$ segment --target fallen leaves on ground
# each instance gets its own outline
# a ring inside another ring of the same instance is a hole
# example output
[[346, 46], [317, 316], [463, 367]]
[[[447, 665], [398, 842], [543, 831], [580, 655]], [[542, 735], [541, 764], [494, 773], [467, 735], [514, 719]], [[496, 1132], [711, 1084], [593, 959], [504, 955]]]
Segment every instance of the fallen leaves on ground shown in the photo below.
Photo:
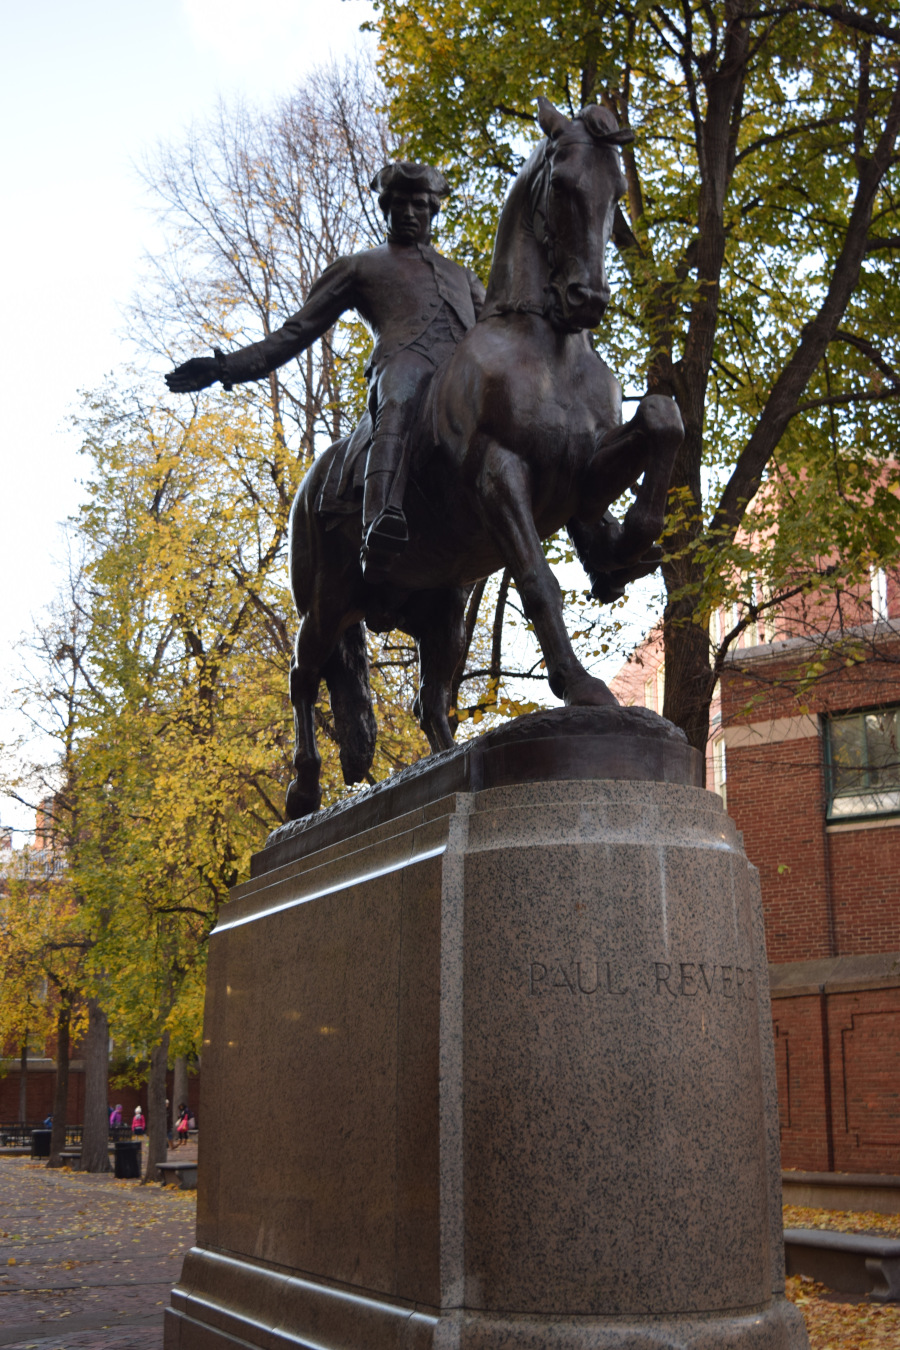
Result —
[[895, 1304], [878, 1304], [866, 1302], [840, 1302], [841, 1296], [830, 1292], [822, 1285], [805, 1276], [794, 1276], [787, 1279], [787, 1295], [803, 1314], [810, 1343], [810, 1350], [897, 1350], [900, 1345], [900, 1308]]
[[[13, 1214], [21, 1204], [23, 1216], [14, 1229], [0, 1234], [10, 1244], [27, 1242], [46, 1230], [47, 1216], [43, 1207], [52, 1203], [54, 1211], [53, 1234], [56, 1238], [75, 1236], [86, 1238], [94, 1236], [139, 1238], [142, 1231], [154, 1229], [170, 1217], [179, 1221], [195, 1208], [196, 1192], [158, 1183], [143, 1184], [133, 1179], [115, 1179], [111, 1174], [93, 1175], [88, 1173], [49, 1170], [44, 1163], [23, 1162], [18, 1159], [4, 1159], [3, 1192], [4, 1209]], [[80, 1198], [80, 1207], [60, 1202], [63, 1195]], [[30, 1182], [26, 1173], [35, 1173]], [[16, 1183], [16, 1171], [21, 1181]]]
[[[157, 1309], [166, 1301], [158, 1296], [168, 1281], [177, 1278], [181, 1255], [190, 1242], [196, 1193], [80, 1174], [63, 1174], [17, 1160], [3, 1163], [2, 1188], [7, 1221], [14, 1216], [14, 1226], [0, 1235], [14, 1252], [3, 1264], [11, 1273], [0, 1277], [0, 1301], [11, 1314], [11, 1298], [22, 1300], [22, 1320], [38, 1317], [54, 1319], [96, 1307], [99, 1325], [120, 1313], [119, 1294], [137, 1294], [143, 1285], [141, 1307]], [[838, 1294], [802, 1275], [787, 1280], [787, 1294], [803, 1314], [812, 1350], [900, 1350], [900, 1307]], [[900, 1216], [784, 1206], [784, 1227], [882, 1234], [900, 1239]], [[124, 1346], [149, 1345], [135, 1327]], [[22, 1268], [27, 1287], [4, 1288]], [[73, 1349], [89, 1343], [88, 1335], [65, 1341]], [[129, 1289], [116, 1287], [123, 1278]]]
[[[786, 1290], [788, 1298], [802, 1311], [809, 1337], [811, 1350], [900, 1350], [900, 1307], [895, 1304], [882, 1304], [831, 1291], [805, 1275], [788, 1277]], [[900, 1238], [900, 1215], [888, 1215], [872, 1212], [835, 1211], [792, 1205], [783, 1205], [783, 1227], [826, 1230], [849, 1233], [861, 1233]]]
[[785, 1204], [783, 1208], [783, 1223], [785, 1228], [809, 1228], [850, 1233], [864, 1233], [900, 1239], [900, 1215], [883, 1214], [874, 1212], [835, 1211]]
[[[9, 1331], [21, 1326], [25, 1344], [31, 1344], [39, 1322], [47, 1326], [79, 1317], [85, 1335], [64, 1340], [36, 1338], [42, 1350], [71, 1350], [106, 1345], [122, 1350], [157, 1350], [161, 1342], [161, 1310], [179, 1274], [183, 1256], [193, 1240], [196, 1193], [102, 1175], [66, 1172], [16, 1158], [1, 1158], [0, 1163], [0, 1209], [8, 1226], [0, 1238], [0, 1340], [9, 1345]], [[152, 1338], [147, 1330], [147, 1318], [155, 1318]]]

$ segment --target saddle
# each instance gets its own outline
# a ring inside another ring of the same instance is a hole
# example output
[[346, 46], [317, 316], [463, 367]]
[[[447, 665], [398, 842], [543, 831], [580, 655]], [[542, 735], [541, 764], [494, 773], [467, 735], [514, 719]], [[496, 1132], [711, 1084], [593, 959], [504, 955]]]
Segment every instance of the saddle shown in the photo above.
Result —
[[323, 518], [326, 529], [336, 528], [345, 516], [362, 513], [366, 460], [374, 429], [370, 415], [367, 410], [353, 432], [332, 445], [325, 453], [330, 459], [326, 475], [315, 504], [315, 513]]
[[[374, 432], [372, 417], [367, 409], [352, 433], [336, 442], [323, 453], [330, 459], [325, 478], [315, 503], [314, 512], [322, 518], [326, 531], [335, 528], [348, 516], [361, 513], [362, 509], [367, 456]], [[442, 361], [430, 378], [414, 416], [416, 425], [421, 429], [430, 425], [432, 444], [437, 444], [437, 393], [449, 363], [449, 357]]]

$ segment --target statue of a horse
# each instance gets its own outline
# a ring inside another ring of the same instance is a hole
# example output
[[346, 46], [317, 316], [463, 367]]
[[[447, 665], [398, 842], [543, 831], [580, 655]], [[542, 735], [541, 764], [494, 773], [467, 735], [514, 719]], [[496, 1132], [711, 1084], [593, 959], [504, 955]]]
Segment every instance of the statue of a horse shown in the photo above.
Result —
[[[295, 727], [294, 777], [286, 794], [289, 819], [318, 810], [320, 760], [315, 741], [313, 713], [322, 677], [329, 690], [346, 782], [361, 781], [373, 761], [376, 729], [369, 686], [363, 622], [378, 631], [400, 629], [415, 639], [419, 656], [418, 719], [434, 752], [454, 743], [449, 719], [452, 680], [465, 651], [465, 603], [475, 581], [508, 566], [543, 653], [551, 690], [568, 705], [615, 704], [611, 691], [579, 663], [564, 625], [560, 590], [540, 543], [565, 525], [601, 601], [621, 594], [625, 582], [655, 569], [672, 464], [684, 432], [675, 402], [660, 396], [645, 396], [631, 422], [621, 425], [621, 386], [591, 347], [586, 331], [598, 325], [610, 298], [604, 258], [617, 202], [626, 190], [617, 146], [631, 137], [604, 108], [586, 107], [571, 121], [542, 98], [538, 120], [545, 135], [520, 172], [501, 213], [484, 311], [436, 377], [416, 416], [410, 477], [404, 504], [410, 541], [381, 586], [364, 580], [360, 565], [360, 518], [346, 516], [338, 527], [317, 513], [316, 504], [339, 446], [320, 455], [301, 484], [291, 511], [290, 584], [301, 621], [289, 680]], [[630, 487], [636, 495], [620, 525], [607, 509]]]

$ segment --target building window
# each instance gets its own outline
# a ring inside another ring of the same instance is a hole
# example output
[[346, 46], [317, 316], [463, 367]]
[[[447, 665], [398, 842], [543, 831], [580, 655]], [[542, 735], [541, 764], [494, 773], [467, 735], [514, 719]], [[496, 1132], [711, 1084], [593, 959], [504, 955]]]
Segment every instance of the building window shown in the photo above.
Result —
[[900, 813], [900, 707], [829, 718], [826, 723], [826, 750], [829, 794], [828, 815], [833, 819], [857, 816]]
[[720, 736], [712, 742], [713, 791], [719, 795], [723, 803], [727, 808], [726, 765], [726, 749], [724, 736]]
[[888, 599], [887, 576], [883, 569], [871, 568], [870, 573], [871, 598], [873, 621], [878, 622], [888, 619]]

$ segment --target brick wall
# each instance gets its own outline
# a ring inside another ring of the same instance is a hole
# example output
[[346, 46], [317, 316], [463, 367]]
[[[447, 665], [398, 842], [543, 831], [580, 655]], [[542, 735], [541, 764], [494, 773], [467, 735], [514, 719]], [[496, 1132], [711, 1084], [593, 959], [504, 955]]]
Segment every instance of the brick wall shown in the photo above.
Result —
[[[55, 1082], [55, 1068], [51, 1062], [29, 1065], [27, 1083], [26, 1106], [26, 1118], [30, 1121], [43, 1121], [52, 1111]], [[11, 1123], [18, 1121], [20, 1075], [18, 1069], [9, 1067], [0, 1079], [0, 1122]], [[69, 1123], [78, 1124], [83, 1121], [84, 1097], [84, 1073], [70, 1070], [68, 1097]]]
[[773, 1000], [773, 1025], [781, 1133], [782, 1163], [784, 1167], [815, 1171], [833, 1170], [833, 1153], [828, 1122], [830, 1098], [826, 1089], [824, 1020], [825, 1012], [821, 995]]
[[[42, 1121], [51, 1113], [55, 1083], [55, 1070], [52, 1064], [32, 1064], [28, 1071], [26, 1115], [29, 1121]], [[20, 1075], [17, 1067], [9, 1065], [0, 1080], [0, 1122], [11, 1123], [18, 1120]], [[110, 1088], [109, 1105], [122, 1104], [124, 1122], [129, 1124], [138, 1103], [142, 1104], [146, 1116], [147, 1108], [146, 1085], [135, 1087]], [[68, 1100], [68, 1123], [74, 1125], [83, 1123], [84, 1103], [84, 1073], [80, 1067], [70, 1068]], [[189, 1108], [197, 1115], [199, 1107], [199, 1074], [191, 1074], [188, 1078]], [[171, 1103], [173, 1094], [173, 1076], [170, 1070], [167, 1081], [167, 1095]]]
[[863, 648], [880, 651], [881, 657], [848, 668], [839, 658], [823, 662], [823, 671], [816, 683], [798, 694], [797, 675], [813, 654], [808, 644], [796, 641], [738, 650], [723, 675], [720, 685], [723, 725], [736, 725], [794, 716], [804, 712], [815, 714], [842, 711], [900, 701], [900, 638], [892, 631], [884, 630], [882, 635], [871, 626], [862, 635]]
[[837, 994], [827, 999], [830, 1052], [835, 1171], [851, 1171], [900, 1173], [900, 988]]
[[824, 827], [825, 789], [819, 737], [804, 737], [774, 744], [727, 748], [728, 811], [743, 834], [747, 855], [760, 872], [769, 961], [795, 961], [833, 954], [829, 893], [827, 841]]
[[[721, 682], [722, 722], [726, 736], [728, 809], [742, 833], [748, 857], [760, 870], [767, 947], [774, 983], [773, 1018], [783, 1166], [802, 1170], [900, 1173], [900, 818], [865, 819], [828, 825], [822, 715], [900, 702], [900, 643], [889, 637], [881, 648], [888, 659], [850, 668], [833, 661], [821, 681], [797, 698], [792, 678], [798, 667], [798, 645], [742, 651]], [[856, 961], [855, 977], [832, 978], [839, 963]]]
[[782, 1166], [817, 1171], [900, 1173], [900, 985], [873, 989], [812, 993], [773, 999], [773, 1023], [781, 1132]]
[[900, 819], [880, 828], [831, 831], [827, 836], [833, 897], [836, 951], [840, 954], [900, 950]]

